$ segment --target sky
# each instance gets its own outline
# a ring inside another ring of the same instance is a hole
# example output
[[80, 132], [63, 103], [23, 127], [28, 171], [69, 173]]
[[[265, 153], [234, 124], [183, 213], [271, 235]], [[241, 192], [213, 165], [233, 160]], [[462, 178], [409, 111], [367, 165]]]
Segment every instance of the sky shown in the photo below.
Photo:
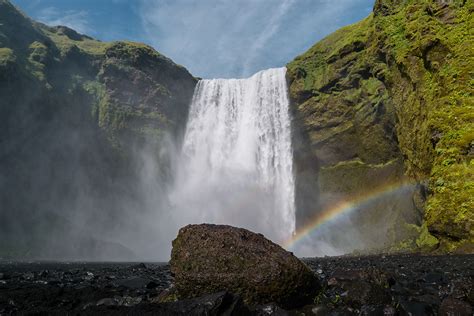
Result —
[[49, 25], [64, 25], [103, 41], [125, 40], [141, 42], [148, 44], [177, 63], [183, 65], [195, 76], [205, 78], [242, 78], [264, 69], [283, 66], [304, 52], [322, 38], [343, 26], [357, 22], [370, 14], [375, 0], [11, 0], [15, 5], [32, 18]]

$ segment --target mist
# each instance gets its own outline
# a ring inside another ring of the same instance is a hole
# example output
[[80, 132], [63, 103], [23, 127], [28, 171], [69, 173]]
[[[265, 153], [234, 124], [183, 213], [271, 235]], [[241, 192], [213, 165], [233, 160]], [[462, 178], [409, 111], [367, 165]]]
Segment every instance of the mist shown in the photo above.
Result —
[[[5, 147], [11, 151], [3, 151], [1, 180], [2, 204], [7, 211], [2, 211], [2, 248], [13, 249], [9, 256], [26, 259], [110, 261], [169, 261], [172, 242], [181, 226], [193, 223], [208, 223], [227, 224], [250, 229], [263, 234], [277, 243], [284, 244], [299, 227], [347, 197], [335, 194], [317, 197], [317, 204], [310, 202], [311, 212], [302, 220], [295, 203], [295, 177], [299, 175], [293, 171], [293, 145], [299, 135], [291, 134], [290, 117], [286, 82], [283, 70], [267, 70], [244, 80], [206, 80], [199, 83], [189, 104], [189, 117], [183, 130], [167, 130], [159, 137], [126, 138], [119, 153], [111, 146], [104, 131], [88, 120], [73, 123], [69, 108], [50, 117], [22, 117], [18, 130], [29, 124], [28, 130], [32, 132], [12, 143], [4, 140]], [[366, 203], [350, 213], [342, 214], [329, 221], [288, 249], [300, 256], [339, 255], [365, 249], [380, 247], [394, 239], [395, 232], [387, 232], [393, 225], [410, 216], [413, 205], [411, 188], [394, 192]], [[90, 115], [87, 108], [78, 107], [78, 118]], [[23, 101], [26, 105], [42, 96], [30, 94]], [[76, 98], [76, 103], [86, 102], [87, 98]], [[408, 210], [404, 215], [395, 210]], [[313, 194], [320, 189], [317, 182]], [[275, 111], [275, 105], [282, 107]]]
[[342, 194], [320, 197], [324, 206], [315, 211], [314, 219], [319, 218], [337, 205], [341, 205], [341, 201], [358, 201], [353, 206], [342, 208], [334, 213], [330, 218], [323, 220], [312, 226], [310, 231], [299, 238], [297, 242], [292, 242], [288, 249], [294, 252], [301, 257], [328, 256], [337, 256], [354, 253], [362, 253], [382, 251], [389, 249], [396, 242], [410, 237], [410, 224], [421, 225], [421, 215], [413, 212], [414, 207], [412, 198], [416, 185], [404, 184], [392, 190], [382, 191], [376, 194], [361, 196], [350, 198]]

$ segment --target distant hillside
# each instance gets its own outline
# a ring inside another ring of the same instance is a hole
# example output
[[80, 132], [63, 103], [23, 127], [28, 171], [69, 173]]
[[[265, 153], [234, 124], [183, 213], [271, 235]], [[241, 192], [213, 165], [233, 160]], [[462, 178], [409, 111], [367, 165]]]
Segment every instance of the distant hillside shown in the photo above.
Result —
[[[103, 43], [63, 26], [51, 27], [32, 21], [6, 0], [0, 0], [0, 238], [4, 244], [0, 244], [0, 255], [56, 257], [64, 254], [81, 258], [109, 258], [110, 246], [89, 246], [96, 243], [92, 227], [119, 228], [121, 223], [134, 221], [124, 217], [151, 207], [140, 200], [144, 184], [140, 173], [150, 156], [155, 164], [156, 177], [166, 177], [170, 170], [169, 155], [164, 144], [178, 142], [185, 127], [189, 104], [197, 80], [185, 69], [144, 44], [125, 42]], [[151, 153], [144, 158], [141, 153]], [[86, 253], [93, 248], [96, 253]], [[103, 234], [99, 228], [97, 235]]]

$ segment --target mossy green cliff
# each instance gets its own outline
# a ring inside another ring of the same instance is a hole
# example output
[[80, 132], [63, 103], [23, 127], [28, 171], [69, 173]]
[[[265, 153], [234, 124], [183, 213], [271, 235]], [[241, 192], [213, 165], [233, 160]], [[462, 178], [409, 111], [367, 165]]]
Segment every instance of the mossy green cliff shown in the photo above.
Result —
[[[403, 221], [420, 225], [416, 217], [415, 209], [423, 215], [424, 226], [416, 243], [423, 249], [423, 240], [428, 240], [432, 250], [433, 242], [432, 235], [439, 239], [440, 251], [458, 250], [471, 251], [474, 238], [474, 104], [473, 100], [474, 34], [474, 4], [470, 1], [441, 1], [413, 0], [403, 1], [377, 0], [372, 14], [365, 20], [337, 31], [288, 64], [288, 77], [293, 110], [295, 114], [295, 150], [297, 169], [312, 173], [318, 180], [319, 188], [312, 193], [319, 195], [319, 209], [323, 208], [328, 196], [347, 199], [368, 194], [377, 187], [397, 183], [414, 183], [412, 209], [402, 217]], [[313, 160], [313, 166], [309, 169], [302, 161]], [[410, 207], [405, 206], [396, 212], [405, 212]]]
[[[166, 143], [178, 143], [185, 126], [190, 101], [197, 80], [185, 69], [146, 45], [129, 42], [101, 42], [62, 26], [51, 27], [32, 21], [6, 0], [0, 0], [0, 238], [5, 244], [0, 245], [0, 251], [12, 244], [19, 252], [23, 249], [47, 256], [64, 255], [65, 248], [78, 257], [93, 257], [98, 254], [75, 253], [73, 242], [91, 236], [94, 224], [107, 225], [108, 220], [124, 217], [136, 210], [144, 210], [148, 206], [140, 204], [144, 184], [140, 178], [145, 163], [151, 164], [143, 157], [152, 157], [157, 177], [166, 177], [170, 171], [170, 153], [165, 151]], [[70, 220], [79, 216], [85, 231], [74, 232]], [[54, 244], [55, 252], [44, 254], [46, 245]], [[43, 240], [48, 234], [40, 233], [47, 228], [53, 240]], [[62, 250], [58, 236], [62, 236], [64, 241]], [[42, 228], [42, 223], [51, 223]]]

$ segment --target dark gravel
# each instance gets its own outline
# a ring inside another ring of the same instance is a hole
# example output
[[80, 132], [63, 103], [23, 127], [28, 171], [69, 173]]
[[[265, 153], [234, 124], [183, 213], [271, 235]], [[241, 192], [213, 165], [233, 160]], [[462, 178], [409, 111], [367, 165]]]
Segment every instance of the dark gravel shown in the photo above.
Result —
[[372, 315], [472, 315], [472, 306], [474, 302], [474, 255], [425, 256], [419, 255], [394, 255], [390, 256], [345, 257], [305, 259], [306, 263], [316, 272], [324, 284], [325, 292], [316, 299], [317, 305], [334, 313]]
[[183, 301], [176, 303], [156, 303], [160, 294], [171, 286], [173, 281], [167, 264], [153, 263], [140, 264], [134, 263], [76, 263], [34, 262], [30, 263], [0, 262], [0, 315], [21, 314], [50, 315], [116, 314], [129, 315], [151, 314], [164, 315], [216, 315], [231, 311], [235, 314], [272, 315], [457, 315], [471, 315], [474, 302], [474, 255], [431, 256], [411, 255], [389, 256], [315, 258], [303, 259], [320, 279], [324, 289], [314, 300], [314, 304], [291, 311], [285, 311], [272, 304], [255, 307], [247, 307], [237, 298], [224, 292], [199, 299]]

